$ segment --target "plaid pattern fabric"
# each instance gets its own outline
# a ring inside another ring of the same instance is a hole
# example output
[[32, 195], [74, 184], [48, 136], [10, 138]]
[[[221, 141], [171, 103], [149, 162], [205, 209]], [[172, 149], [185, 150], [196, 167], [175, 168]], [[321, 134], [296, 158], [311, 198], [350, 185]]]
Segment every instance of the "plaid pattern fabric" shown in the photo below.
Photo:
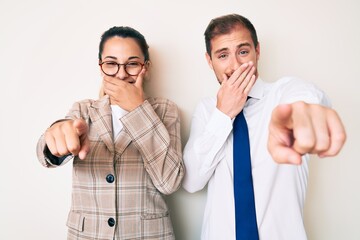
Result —
[[[73, 181], [72, 204], [67, 223], [69, 230], [67, 239], [175, 239], [173, 231], [168, 208], [163, 198], [163, 194], [171, 194], [180, 187], [184, 172], [181, 149], [179, 116], [176, 105], [168, 100], [160, 98], [149, 98], [140, 106], [120, 119], [124, 126], [117, 138], [113, 141], [111, 110], [109, 103], [109, 98], [106, 96], [96, 101], [86, 100], [75, 103], [66, 118], [68, 119], [83, 118], [89, 126], [90, 151], [84, 161], [72, 156], [65, 160], [73, 159]], [[46, 167], [55, 167], [44, 154], [45, 142], [43, 134], [38, 143], [37, 150], [39, 161]], [[108, 183], [106, 179], [110, 173], [114, 176], [115, 182]], [[111, 217], [116, 224], [110, 227]]]

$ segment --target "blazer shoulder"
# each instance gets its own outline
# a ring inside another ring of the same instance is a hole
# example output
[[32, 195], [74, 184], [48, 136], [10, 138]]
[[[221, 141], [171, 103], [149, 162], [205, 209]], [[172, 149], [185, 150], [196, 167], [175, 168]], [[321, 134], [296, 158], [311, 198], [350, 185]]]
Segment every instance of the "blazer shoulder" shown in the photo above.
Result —
[[89, 114], [89, 108], [98, 102], [98, 100], [88, 99], [83, 99], [85, 100], [81, 100], [74, 103], [66, 116], [66, 118], [80, 118], [87, 119]]
[[146, 99], [152, 106], [155, 110], [155, 108], [172, 109], [178, 109], [177, 105], [173, 102], [166, 98], [158, 97], [151, 97], [147, 99]]
[[162, 118], [166, 115], [173, 115], [177, 117], [178, 115], [179, 110], [177, 105], [173, 102], [168, 99], [160, 97], [151, 97], [147, 99], [146, 99], [152, 107], [157, 114]]

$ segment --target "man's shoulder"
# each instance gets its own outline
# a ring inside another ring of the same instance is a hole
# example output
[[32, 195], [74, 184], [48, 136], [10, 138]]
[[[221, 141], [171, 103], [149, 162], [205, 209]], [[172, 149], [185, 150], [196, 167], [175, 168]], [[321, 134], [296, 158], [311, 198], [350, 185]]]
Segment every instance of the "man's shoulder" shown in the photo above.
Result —
[[282, 103], [289, 103], [297, 101], [302, 101], [310, 103], [317, 103], [322, 102], [328, 106], [329, 102], [324, 91], [319, 88], [315, 83], [302, 79], [298, 77], [291, 76], [289, 77], [281, 77], [278, 81], [274, 83], [272, 90], [276, 96], [281, 96]]
[[212, 107], [216, 106], [216, 97], [212, 96], [207, 96], [209, 97], [205, 97], [200, 100], [198, 104], [199, 105], [207, 106], [208, 107]]
[[308, 81], [296, 76], [285, 76], [280, 78], [273, 82], [267, 83], [267, 87], [266, 88], [270, 91], [284, 91], [308, 88], [309, 89], [315, 89], [317, 88], [315, 84], [309, 81]]
[[285, 76], [278, 79], [278, 80], [274, 82], [275, 85], [280, 86], [292, 84], [309, 84], [311, 83], [299, 77], [295, 76]]
[[202, 113], [207, 115], [214, 111], [214, 110], [216, 107], [216, 101], [217, 103], [216, 97], [203, 97], [197, 104], [195, 110], [195, 114], [197, 114]]
[[271, 81], [265, 81], [261, 80], [260, 88], [258, 84], [254, 86], [258, 91], [261, 87], [263, 90], [263, 96], [271, 96], [275, 95], [277, 99], [281, 95], [285, 94], [289, 96], [292, 94], [295, 95], [300, 95], [298, 94], [306, 95], [308, 91], [311, 92], [315, 92], [321, 90], [313, 83], [308, 81], [301, 78], [297, 76], [284, 76], [280, 78], [279, 78], [274, 81], [270, 80]]

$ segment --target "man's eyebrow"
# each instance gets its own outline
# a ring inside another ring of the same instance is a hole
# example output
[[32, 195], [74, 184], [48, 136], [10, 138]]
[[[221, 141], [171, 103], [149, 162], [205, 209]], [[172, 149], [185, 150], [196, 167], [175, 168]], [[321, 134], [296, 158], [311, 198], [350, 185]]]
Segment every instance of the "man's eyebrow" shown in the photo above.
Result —
[[217, 54], [223, 51], [225, 51], [229, 49], [225, 47], [225, 48], [218, 49], [218, 50], [213, 53], [216, 54]]
[[242, 43], [237, 46], [237, 48], [240, 48], [246, 46], [251, 47], [251, 44], [246, 42], [247, 43]]
[[[237, 45], [237, 48], [240, 48], [246, 46], [251, 47], [251, 44], [246, 42], [244, 43], [239, 43], [241, 44]], [[224, 48], [222, 48], [215, 51], [214, 54], [217, 54], [223, 51], [227, 51], [229, 49], [226, 47]]]

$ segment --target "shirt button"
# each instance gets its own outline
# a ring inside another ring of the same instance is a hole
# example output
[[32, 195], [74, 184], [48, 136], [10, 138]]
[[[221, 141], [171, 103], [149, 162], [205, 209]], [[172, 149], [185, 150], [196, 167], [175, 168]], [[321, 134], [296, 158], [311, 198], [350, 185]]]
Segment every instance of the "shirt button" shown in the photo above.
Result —
[[109, 174], [106, 176], [106, 181], [109, 183], [113, 183], [115, 179], [114, 176], [115, 175]]
[[108, 224], [111, 228], [112, 227], [115, 225], [115, 219], [113, 218], [109, 218], [108, 220]]

